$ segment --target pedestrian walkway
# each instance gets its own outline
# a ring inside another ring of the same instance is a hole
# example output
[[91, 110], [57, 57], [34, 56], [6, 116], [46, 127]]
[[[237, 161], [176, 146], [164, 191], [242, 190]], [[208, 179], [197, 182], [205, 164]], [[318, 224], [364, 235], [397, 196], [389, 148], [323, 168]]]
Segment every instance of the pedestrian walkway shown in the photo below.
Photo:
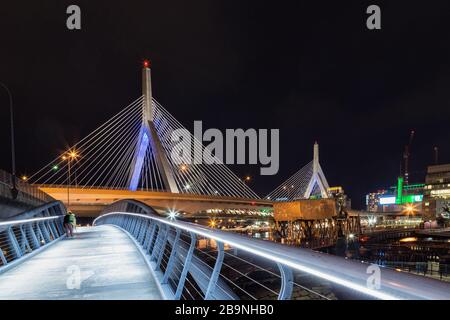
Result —
[[0, 280], [0, 299], [19, 299], [42, 300], [65, 299], [69, 300], [76, 299], [96, 300], [109, 299], [162, 299], [159, 289], [144, 259], [131, 239], [121, 230], [113, 226], [103, 225], [101, 226], [77, 228], [75, 238], [61, 240], [40, 253], [1, 275]]

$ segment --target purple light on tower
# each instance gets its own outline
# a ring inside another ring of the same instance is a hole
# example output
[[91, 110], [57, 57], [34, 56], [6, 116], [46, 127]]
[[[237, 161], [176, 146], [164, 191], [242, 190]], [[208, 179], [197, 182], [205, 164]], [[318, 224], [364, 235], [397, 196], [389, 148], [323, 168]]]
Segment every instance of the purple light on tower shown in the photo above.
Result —
[[149, 138], [145, 129], [143, 129], [142, 132], [142, 138], [140, 139], [140, 143], [137, 155], [133, 173], [132, 178], [130, 182], [129, 189], [131, 191], [136, 191], [138, 186], [142, 169], [145, 157], [146, 151], [149, 145]]

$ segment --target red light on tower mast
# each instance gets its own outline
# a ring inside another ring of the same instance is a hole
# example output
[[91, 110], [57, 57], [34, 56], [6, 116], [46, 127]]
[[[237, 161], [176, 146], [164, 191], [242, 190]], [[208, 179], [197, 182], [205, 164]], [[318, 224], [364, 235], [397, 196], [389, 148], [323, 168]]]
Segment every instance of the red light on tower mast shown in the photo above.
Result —
[[150, 61], [148, 60], [144, 60], [143, 63], [143, 67], [145, 68], [149, 68], [150, 66]]

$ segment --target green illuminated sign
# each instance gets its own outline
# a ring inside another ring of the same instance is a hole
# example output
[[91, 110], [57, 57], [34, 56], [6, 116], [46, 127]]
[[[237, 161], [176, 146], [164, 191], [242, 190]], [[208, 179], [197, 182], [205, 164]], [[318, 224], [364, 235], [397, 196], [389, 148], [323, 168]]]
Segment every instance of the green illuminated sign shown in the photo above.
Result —
[[403, 192], [403, 177], [398, 177], [397, 194], [396, 203], [398, 204], [402, 204], [403, 202], [402, 196]]
[[402, 198], [402, 204], [407, 203], [421, 202], [423, 199], [423, 195], [404, 195]]

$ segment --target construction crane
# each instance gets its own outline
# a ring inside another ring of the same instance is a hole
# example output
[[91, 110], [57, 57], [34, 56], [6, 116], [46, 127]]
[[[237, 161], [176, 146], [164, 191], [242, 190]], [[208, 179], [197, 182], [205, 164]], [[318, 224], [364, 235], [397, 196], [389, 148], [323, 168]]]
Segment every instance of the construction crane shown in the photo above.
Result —
[[413, 130], [411, 130], [408, 143], [405, 147], [403, 155], [404, 165], [404, 175], [403, 173], [404, 179], [404, 183], [407, 184], [408, 184], [409, 178], [409, 164], [411, 153], [411, 148], [414, 137], [415, 131]]
[[438, 165], [438, 148], [436, 145], [434, 148], [434, 161], [435, 163], [433, 164]]

